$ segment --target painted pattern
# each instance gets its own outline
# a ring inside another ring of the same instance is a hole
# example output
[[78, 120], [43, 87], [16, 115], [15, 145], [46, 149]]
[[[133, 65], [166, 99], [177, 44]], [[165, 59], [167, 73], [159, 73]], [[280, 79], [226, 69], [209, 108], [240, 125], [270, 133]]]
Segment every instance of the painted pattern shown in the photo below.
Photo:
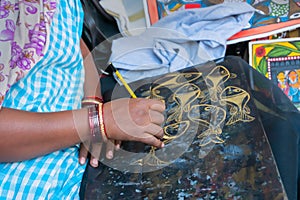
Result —
[[[97, 196], [104, 199], [233, 199], [287, 199], [281, 182], [271, 150], [261, 124], [257, 117], [256, 108], [250, 95], [247, 82], [243, 78], [243, 72], [237, 67], [209, 62], [203, 65], [158, 77], [136, 82], [131, 85], [138, 97], [164, 99], [166, 107], [166, 119], [163, 129], [165, 134], [163, 138], [166, 147], [159, 149], [146, 145], [138, 150], [137, 146], [125, 149], [127, 154], [116, 152], [115, 161], [102, 159], [101, 173], [95, 178], [96, 182], [90, 183], [87, 195], [92, 197]], [[126, 89], [119, 87], [116, 91], [117, 98], [128, 95]], [[180, 76], [187, 79], [178, 81]], [[211, 93], [213, 87], [215, 91]], [[215, 98], [210, 98], [212, 94]]]

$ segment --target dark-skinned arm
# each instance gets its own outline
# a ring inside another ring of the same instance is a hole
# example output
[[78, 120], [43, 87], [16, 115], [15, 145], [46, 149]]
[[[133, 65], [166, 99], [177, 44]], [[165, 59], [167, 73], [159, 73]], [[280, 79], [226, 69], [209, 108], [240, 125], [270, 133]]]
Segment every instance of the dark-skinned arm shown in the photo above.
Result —
[[6, 108], [2, 108], [0, 111], [0, 162], [11, 162], [24, 160], [47, 154], [60, 149], [69, 147], [80, 142], [80, 138], [87, 139], [89, 131], [87, 110], [83, 109], [79, 110], [50, 113], [39, 113], [23, 111]]

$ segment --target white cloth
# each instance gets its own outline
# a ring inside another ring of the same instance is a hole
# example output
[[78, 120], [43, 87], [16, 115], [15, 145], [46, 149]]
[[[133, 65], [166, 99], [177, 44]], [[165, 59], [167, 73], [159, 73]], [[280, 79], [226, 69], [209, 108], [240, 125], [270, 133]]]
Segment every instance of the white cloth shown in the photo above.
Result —
[[175, 12], [163, 18], [143, 33], [137, 36], [127, 37], [121, 38], [113, 41], [112, 50], [112, 54], [110, 60], [119, 71], [127, 82], [131, 82], [148, 77], [159, 75], [174, 71], [198, 64], [224, 57], [226, 49], [226, 45], [227, 39], [247, 26], [251, 17], [256, 10], [247, 3], [223, 3], [205, 8], [184, 10]]

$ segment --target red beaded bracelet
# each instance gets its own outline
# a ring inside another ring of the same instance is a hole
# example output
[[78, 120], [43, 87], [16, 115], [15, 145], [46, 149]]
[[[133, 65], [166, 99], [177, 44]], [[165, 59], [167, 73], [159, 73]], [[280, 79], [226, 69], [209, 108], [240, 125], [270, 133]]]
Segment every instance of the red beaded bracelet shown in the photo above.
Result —
[[93, 99], [97, 101], [102, 103], [103, 102], [103, 98], [102, 97], [94, 96], [87, 96], [83, 98], [86, 99]]

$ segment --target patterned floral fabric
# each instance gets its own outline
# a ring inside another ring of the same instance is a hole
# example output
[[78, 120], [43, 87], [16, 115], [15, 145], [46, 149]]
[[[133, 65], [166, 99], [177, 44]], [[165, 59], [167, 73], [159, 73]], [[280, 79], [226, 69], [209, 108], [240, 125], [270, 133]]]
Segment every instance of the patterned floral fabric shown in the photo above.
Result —
[[0, 109], [6, 93], [13, 84], [24, 76], [40, 59], [44, 54], [49, 44], [49, 29], [56, 7], [56, 0], [33, 0], [29, 1], [17, 0], [1, 0], [0, 3], [0, 78]]

